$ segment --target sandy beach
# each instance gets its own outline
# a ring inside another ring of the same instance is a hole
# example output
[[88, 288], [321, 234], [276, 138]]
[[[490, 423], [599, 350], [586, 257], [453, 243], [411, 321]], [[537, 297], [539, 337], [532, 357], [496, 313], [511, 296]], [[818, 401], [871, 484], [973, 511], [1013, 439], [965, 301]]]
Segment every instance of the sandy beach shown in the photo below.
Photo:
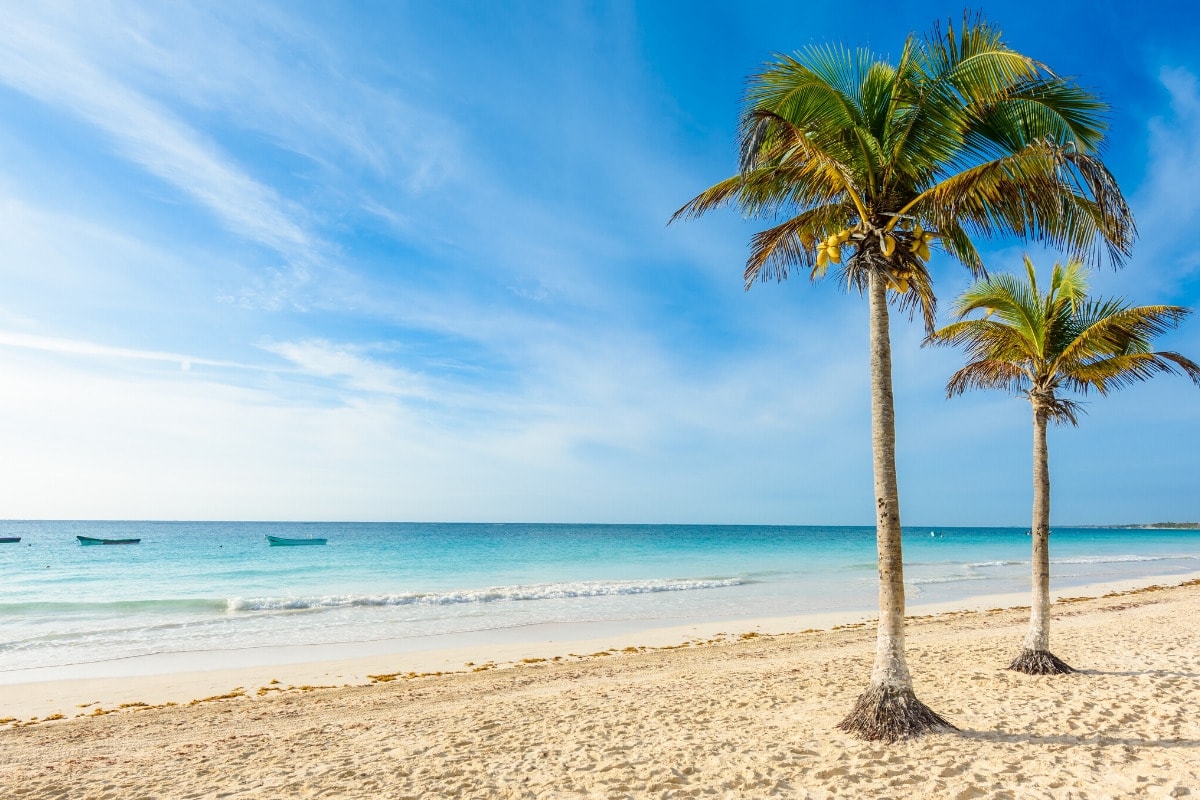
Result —
[[[493, 657], [422, 675], [409, 659], [389, 658], [248, 668], [223, 672], [0, 686], [0, 798], [597, 797], [797, 797], [1070, 798], [1200, 796], [1200, 642], [1195, 623], [1200, 607], [1200, 582], [1192, 582], [1063, 599], [1055, 607], [1053, 650], [1081, 672], [1059, 677], [1030, 677], [1005, 670], [1028, 624], [1026, 610], [1011, 607], [913, 614], [907, 647], [918, 696], [962, 729], [889, 746], [859, 742], [835, 730], [869, 677], [874, 631], [870, 620], [807, 631], [723, 630], [672, 643], [648, 640], [550, 654], [550, 650], [497, 649]], [[446, 663], [466, 654], [441, 653]]]

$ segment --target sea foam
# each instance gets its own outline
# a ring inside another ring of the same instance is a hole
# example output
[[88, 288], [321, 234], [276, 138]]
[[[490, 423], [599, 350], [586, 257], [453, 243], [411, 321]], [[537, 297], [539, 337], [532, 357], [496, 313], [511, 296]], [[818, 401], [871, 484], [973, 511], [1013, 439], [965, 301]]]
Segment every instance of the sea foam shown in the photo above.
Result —
[[738, 578], [712, 579], [660, 579], [641, 581], [591, 581], [520, 586], [507, 586], [440, 592], [406, 593], [273, 598], [230, 598], [226, 609], [233, 612], [267, 611], [379, 606], [438, 605], [567, 599], [666, 592], [676, 592], [723, 588], [742, 585], [747, 582]]

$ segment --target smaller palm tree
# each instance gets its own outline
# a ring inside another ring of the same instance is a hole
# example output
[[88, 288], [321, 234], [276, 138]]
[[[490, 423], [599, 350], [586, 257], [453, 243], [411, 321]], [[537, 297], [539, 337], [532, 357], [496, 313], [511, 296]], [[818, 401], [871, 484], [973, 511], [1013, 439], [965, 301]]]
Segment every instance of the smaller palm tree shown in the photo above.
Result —
[[[1030, 674], [1057, 674], [1074, 670], [1049, 651], [1049, 534], [1050, 488], [1046, 431], [1048, 421], [1078, 425], [1079, 403], [1058, 394], [1064, 390], [1084, 395], [1091, 389], [1102, 395], [1160, 373], [1184, 372], [1200, 387], [1200, 366], [1176, 352], [1153, 352], [1151, 339], [1178, 325], [1191, 311], [1185, 307], [1162, 305], [1133, 307], [1121, 300], [1088, 300], [1087, 271], [1078, 260], [1054, 266], [1048, 291], [1040, 294], [1032, 261], [1025, 259], [1027, 280], [1005, 273], [978, 280], [959, 297], [954, 311], [958, 321], [937, 330], [927, 340], [927, 344], [964, 346], [970, 362], [951, 377], [947, 385], [948, 398], [972, 388], [1006, 389], [1029, 398], [1033, 413], [1033, 455], [1032, 600], [1030, 629], [1019, 655], [1008, 668]], [[976, 310], [984, 313], [980, 318], [965, 319]]]

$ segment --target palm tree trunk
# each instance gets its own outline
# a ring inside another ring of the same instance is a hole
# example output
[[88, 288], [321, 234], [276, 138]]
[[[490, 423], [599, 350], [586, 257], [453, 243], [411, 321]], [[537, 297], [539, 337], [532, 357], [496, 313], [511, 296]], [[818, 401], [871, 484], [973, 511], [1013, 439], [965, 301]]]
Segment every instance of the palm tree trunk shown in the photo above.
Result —
[[952, 725], [915, 698], [904, 652], [904, 625], [905, 605], [898, 486], [895, 463], [895, 439], [887, 284], [882, 274], [872, 270], [869, 285], [869, 314], [873, 461], [877, 519], [877, 544], [879, 579], [879, 618], [875, 659], [870, 686], [859, 698], [853, 710], [837, 727], [864, 739], [890, 742], [939, 729], [955, 729]]
[[1049, 651], [1050, 598], [1049, 527], [1050, 509], [1050, 484], [1048, 464], [1047, 429], [1049, 410], [1042, 400], [1031, 396], [1033, 408], [1033, 509], [1031, 535], [1032, 541], [1032, 596], [1030, 628], [1018, 657], [1010, 664], [1009, 669], [1029, 674], [1059, 674], [1073, 672], [1072, 668]]

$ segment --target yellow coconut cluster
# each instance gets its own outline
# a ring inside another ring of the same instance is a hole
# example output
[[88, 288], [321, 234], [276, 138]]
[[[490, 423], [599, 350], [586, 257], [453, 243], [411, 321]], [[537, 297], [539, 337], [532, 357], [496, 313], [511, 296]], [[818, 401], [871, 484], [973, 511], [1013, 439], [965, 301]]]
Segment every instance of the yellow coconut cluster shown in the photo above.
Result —
[[[848, 228], [833, 234], [818, 244], [816, 266], [822, 269], [833, 263], [840, 263], [842, 257], [841, 248], [855, 233], [860, 234], [855, 238], [864, 239], [864, 234], [860, 228]], [[927, 261], [931, 255], [929, 244], [936, 235], [923, 229], [919, 223], [913, 226], [908, 247], [911, 252], [923, 261]], [[891, 281], [897, 291], [903, 293], [908, 291], [912, 270], [900, 264], [891, 277]], [[886, 230], [876, 231], [880, 241], [880, 249], [883, 257], [890, 257], [895, 251], [897, 241], [890, 231]]]
[[818, 245], [817, 250], [817, 259], [816, 263], [819, 268], [824, 268], [830, 263], [841, 263], [841, 245], [848, 241], [852, 233], [851, 229], [846, 229], [832, 235]]
[[912, 230], [912, 239], [909, 245], [910, 250], [923, 261], [927, 261], [930, 257], [930, 252], [929, 243], [934, 238], [934, 234], [923, 230], [920, 224], [916, 222]]
[[[824, 267], [831, 263], [841, 263], [841, 248], [858, 230], [854, 228], [847, 228], [831, 235], [817, 245], [817, 267]], [[936, 235], [924, 230], [918, 222], [911, 231], [912, 237], [908, 245], [910, 251], [924, 261], [930, 258], [929, 244]], [[889, 231], [878, 231], [882, 255], [888, 258], [892, 255], [897, 245], [896, 239]]]

